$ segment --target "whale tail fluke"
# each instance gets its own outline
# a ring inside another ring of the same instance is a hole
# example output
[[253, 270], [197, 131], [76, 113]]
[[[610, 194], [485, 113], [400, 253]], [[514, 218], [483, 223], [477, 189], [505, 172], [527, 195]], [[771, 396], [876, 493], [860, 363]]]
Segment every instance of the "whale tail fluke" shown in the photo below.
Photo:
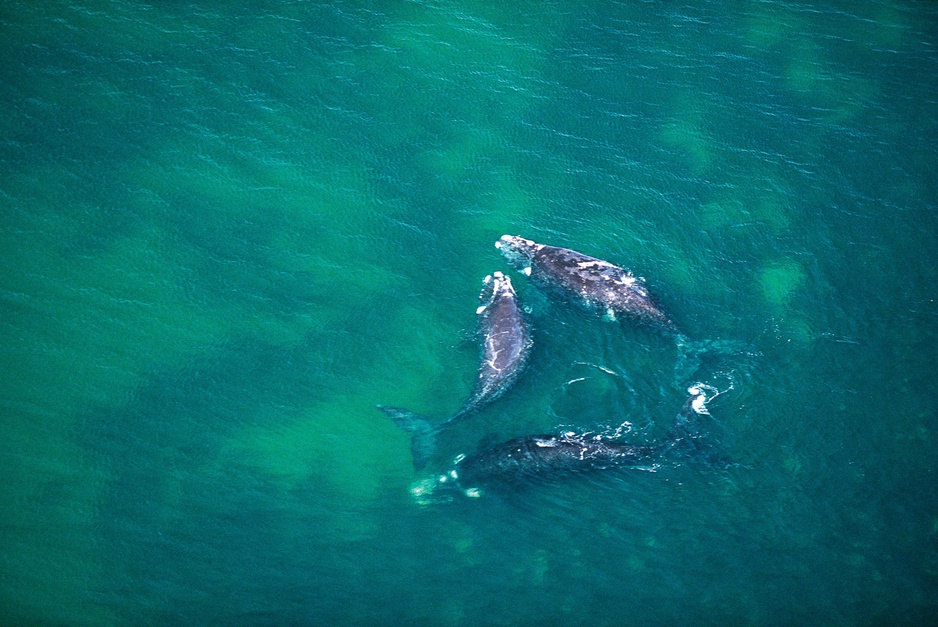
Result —
[[700, 367], [702, 359], [705, 355], [735, 355], [756, 356], [760, 354], [751, 345], [735, 340], [692, 340], [683, 335], [678, 335], [676, 339], [678, 351], [677, 360], [675, 366], [675, 380], [680, 385], [685, 385], [692, 380]]
[[384, 412], [398, 427], [411, 434], [411, 448], [415, 470], [422, 470], [436, 450], [436, 435], [438, 430], [436, 426], [424, 417], [405, 409], [378, 405], [377, 408]]

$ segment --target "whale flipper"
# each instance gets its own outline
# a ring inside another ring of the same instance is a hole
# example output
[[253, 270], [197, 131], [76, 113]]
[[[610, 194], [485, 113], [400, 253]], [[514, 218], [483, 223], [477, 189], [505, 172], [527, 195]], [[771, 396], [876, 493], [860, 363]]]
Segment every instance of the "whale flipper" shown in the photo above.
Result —
[[376, 405], [383, 412], [399, 427], [412, 435], [411, 448], [415, 470], [422, 470], [436, 450], [436, 436], [438, 428], [426, 418], [408, 410], [400, 408]]

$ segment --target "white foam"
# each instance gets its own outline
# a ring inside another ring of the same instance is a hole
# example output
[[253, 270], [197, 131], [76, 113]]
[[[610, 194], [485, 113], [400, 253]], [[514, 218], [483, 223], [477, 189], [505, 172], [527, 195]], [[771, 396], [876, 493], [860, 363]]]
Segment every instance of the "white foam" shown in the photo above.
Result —
[[433, 483], [428, 480], [422, 480], [418, 482], [411, 486], [410, 491], [413, 496], [417, 497], [425, 495], [432, 492], [433, 488]]
[[524, 268], [522, 272], [527, 276], [531, 276], [532, 272], [532, 268], [529, 266], [525, 268]]
[[479, 306], [476, 311], [476, 313], [477, 315], [482, 313], [485, 311], [487, 307], [483, 305], [484, 306]]

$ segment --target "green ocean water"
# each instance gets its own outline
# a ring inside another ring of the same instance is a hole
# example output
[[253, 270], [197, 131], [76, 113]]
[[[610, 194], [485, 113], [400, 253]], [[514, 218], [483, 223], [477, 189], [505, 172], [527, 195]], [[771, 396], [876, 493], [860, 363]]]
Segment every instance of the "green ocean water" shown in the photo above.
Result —
[[[935, 624], [938, 616], [938, 304], [938, 6], [925, 1], [733, 2], [108, 2], [6, 2], [0, 8], [0, 308], [0, 472], [0, 621], [4, 624], [329, 624], [388, 625]], [[429, 468], [414, 472], [408, 438], [374, 404], [402, 405], [442, 421], [471, 391], [478, 361], [474, 313], [483, 276], [508, 268], [492, 244], [503, 232], [568, 247], [624, 265], [642, 276], [689, 337], [745, 343], [750, 350], [705, 358], [692, 381], [675, 380], [674, 342], [625, 323], [610, 323], [545, 299], [517, 273], [510, 273], [533, 320], [535, 345], [530, 367], [515, 389], [480, 414], [444, 432]], [[461, 455], [514, 436], [570, 430], [622, 434], [642, 443], [663, 436], [693, 381], [723, 390], [710, 406], [712, 435], [734, 466], [718, 469], [692, 465], [592, 474], [475, 498], [421, 499], [414, 494]]]

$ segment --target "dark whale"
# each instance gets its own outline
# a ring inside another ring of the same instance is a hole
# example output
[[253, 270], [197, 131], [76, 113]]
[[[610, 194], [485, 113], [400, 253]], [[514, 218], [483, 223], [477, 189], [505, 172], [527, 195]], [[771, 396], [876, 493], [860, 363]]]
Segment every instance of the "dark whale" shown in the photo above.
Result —
[[509, 278], [499, 271], [485, 278], [480, 297], [480, 305], [477, 309], [478, 327], [482, 341], [480, 365], [476, 382], [470, 397], [456, 413], [441, 422], [433, 423], [426, 418], [405, 409], [378, 405], [379, 409], [386, 413], [397, 425], [412, 434], [412, 451], [415, 468], [422, 469], [435, 449], [436, 434], [442, 429], [471, 415], [503, 395], [518, 379], [527, 363], [532, 347], [530, 327], [525, 315], [520, 306], [514, 289]]
[[710, 352], [717, 354], [748, 353], [755, 354], [750, 346], [731, 340], [692, 340], [686, 336], [663, 310], [642, 279], [626, 269], [606, 261], [569, 249], [540, 244], [517, 236], [503, 235], [495, 244], [510, 264], [532, 279], [534, 283], [547, 291], [561, 294], [589, 310], [600, 313], [608, 319], [624, 318], [674, 338], [678, 349], [678, 358], [675, 368], [675, 378], [680, 382], [687, 381], [699, 366], [701, 355]]
[[639, 445], [601, 438], [595, 435], [581, 435], [569, 432], [558, 435], [535, 435], [516, 438], [475, 453], [458, 457], [452, 469], [439, 477], [434, 485], [422, 486], [416, 496], [423, 496], [442, 484], [457, 488], [468, 496], [480, 496], [480, 489], [520, 485], [532, 481], [606, 469], [628, 467], [652, 468], [669, 461], [700, 460], [716, 464], [725, 464], [722, 457], [716, 453], [701, 424], [701, 417], [709, 414], [706, 405], [708, 399], [702, 388], [694, 386], [688, 390], [689, 395], [666, 436], [659, 442], [649, 445]]
[[495, 244], [510, 264], [532, 279], [536, 284], [564, 293], [589, 309], [599, 312], [611, 319], [625, 317], [670, 335], [682, 335], [677, 327], [659, 305], [646, 286], [642, 278], [634, 276], [630, 271], [606, 261], [569, 249], [541, 244], [517, 236], [503, 235]]

